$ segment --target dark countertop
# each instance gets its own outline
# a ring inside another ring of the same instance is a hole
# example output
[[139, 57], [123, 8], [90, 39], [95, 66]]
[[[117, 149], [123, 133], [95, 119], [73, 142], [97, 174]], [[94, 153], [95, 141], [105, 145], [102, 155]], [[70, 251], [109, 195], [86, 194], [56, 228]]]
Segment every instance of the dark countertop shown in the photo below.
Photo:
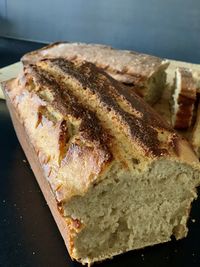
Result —
[[[81, 266], [71, 261], [69, 257], [64, 243], [42, 194], [16, 137], [10, 118], [5, 102], [1, 99], [0, 104], [0, 147], [1, 151], [0, 156], [0, 267], [60, 267]], [[200, 267], [200, 202], [199, 200], [194, 202], [192, 209], [191, 219], [189, 221], [189, 226], [190, 230], [187, 238], [180, 241], [174, 241], [141, 250], [130, 252], [116, 257], [112, 260], [95, 266], [104, 267], [130, 266], [141, 267], [190, 267]], [[24, 53], [38, 48], [43, 46], [43, 44], [9, 39], [4, 38], [0, 38], [0, 67], [17, 62]], [[194, 224], [192, 218], [196, 220]]]
[[20, 60], [21, 57], [26, 53], [33, 50], [40, 48], [45, 45], [45, 44], [33, 42], [18, 40], [13, 39], [9, 38], [0, 37], [0, 68], [14, 63]]

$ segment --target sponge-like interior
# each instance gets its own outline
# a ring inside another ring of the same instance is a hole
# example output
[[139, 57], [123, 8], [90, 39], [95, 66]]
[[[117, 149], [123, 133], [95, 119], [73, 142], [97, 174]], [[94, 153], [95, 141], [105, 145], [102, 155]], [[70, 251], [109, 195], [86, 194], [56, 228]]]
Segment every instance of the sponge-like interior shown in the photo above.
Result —
[[185, 237], [187, 233], [187, 229], [186, 225], [191, 203], [196, 196], [195, 185], [195, 177], [192, 169], [186, 165], [173, 162], [169, 160], [161, 160], [153, 163], [143, 172], [136, 168], [135, 175], [131, 174], [118, 167], [112, 167], [106, 179], [91, 188], [89, 192], [83, 197], [74, 197], [69, 204], [64, 205], [65, 216], [80, 220], [84, 225], [83, 230], [75, 237], [73, 254], [84, 263], [89, 263], [107, 258], [126, 251], [160, 243], [165, 242], [170, 240], [173, 234], [177, 239]]

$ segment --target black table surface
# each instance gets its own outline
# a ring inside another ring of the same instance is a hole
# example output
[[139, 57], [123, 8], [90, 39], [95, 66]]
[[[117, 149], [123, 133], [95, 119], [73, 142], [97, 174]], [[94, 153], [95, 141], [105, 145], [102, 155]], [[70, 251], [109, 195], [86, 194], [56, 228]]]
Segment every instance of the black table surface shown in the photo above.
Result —
[[[80, 264], [71, 261], [61, 236], [28, 163], [16, 137], [5, 101], [0, 100], [0, 203], [0, 266], [5, 267], [62, 267], [81, 266]], [[163, 244], [136, 251], [129, 252], [123, 255], [117, 256], [112, 260], [109, 260], [97, 265], [100, 267], [110, 266], [112, 267], [123, 266], [127, 267], [131, 266], [142, 267], [172, 267], [183, 266], [200, 267], [200, 200], [196, 200], [193, 204], [190, 218], [188, 224], [190, 230], [187, 238], [179, 241], [173, 241]], [[44, 44], [0, 38], [0, 67], [17, 62], [24, 53], [42, 47]]]

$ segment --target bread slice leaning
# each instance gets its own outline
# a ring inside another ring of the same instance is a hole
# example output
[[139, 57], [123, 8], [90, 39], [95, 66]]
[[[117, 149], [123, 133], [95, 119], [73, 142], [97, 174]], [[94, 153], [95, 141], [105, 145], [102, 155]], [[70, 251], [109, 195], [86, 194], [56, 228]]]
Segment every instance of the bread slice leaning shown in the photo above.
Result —
[[200, 103], [199, 101], [197, 108], [197, 112], [196, 119], [193, 130], [192, 131], [191, 138], [191, 142], [198, 157], [200, 160]]
[[97, 66], [103, 69], [110, 75], [117, 80], [129, 86], [129, 90], [133, 90], [150, 103], [155, 103], [160, 97], [166, 84], [166, 75], [165, 70], [169, 64], [168, 61], [157, 57], [132, 51], [114, 49], [108, 46], [96, 44], [74, 43], [56, 43], [24, 55], [22, 59], [23, 63], [33, 63], [43, 58], [64, 57], [69, 60], [85, 60], [93, 63]]
[[29, 160], [38, 176], [37, 167], [41, 170], [40, 175], [38, 179], [66, 243], [70, 256], [83, 264], [104, 260], [118, 254], [131, 250], [169, 241], [173, 235], [178, 239], [185, 237], [188, 231], [186, 226], [192, 201], [197, 197], [196, 189], [200, 181], [200, 175], [199, 162], [189, 144], [169, 127], [153, 109], [134, 93], [127, 93], [127, 89], [104, 72], [91, 63], [85, 62], [71, 62], [65, 59], [57, 58], [40, 61], [31, 65], [26, 65], [23, 72], [19, 77], [4, 84], [4, 88], [10, 108], [17, 118], [17, 125], [24, 129], [27, 141], [25, 146], [23, 136], [18, 135], [26, 153], [31, 147], [34, 152], [34, 158], [29, 155]]
[[174, 107], [173, 105], [172, 123], [173, 127], [177, 129], [185, 129], [189, 128], [192, 122], [193, 115], [194, 111], [194, 107], [196, 99], [196, 85], [193, 78], [192, 73], [189, 69], [183, 68], [177, 68], [176, 72], [175, 73], [175, 88], [173, 96], [173, 101]]

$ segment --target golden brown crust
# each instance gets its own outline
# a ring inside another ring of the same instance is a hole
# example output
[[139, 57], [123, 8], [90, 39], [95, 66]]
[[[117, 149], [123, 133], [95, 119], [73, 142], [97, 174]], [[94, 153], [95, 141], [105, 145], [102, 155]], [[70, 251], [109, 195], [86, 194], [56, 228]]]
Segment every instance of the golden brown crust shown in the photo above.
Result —
[[[80, 104], [76, 97], [69, 91], [67, 89], [64, 85], [57, 80], [52, 75], [47, 72], [36, 66], [28, 66], [25, 71], [29, 72], [25, 74], [27, 83], [29, 83], [29, 79], [33, 80], [35, 84], [40, 89], [35, 93], [42, 97], [42, 91], [47, 88], [53, 96], [53, 100], [50, 104], [64, 116], [70, 115], [78, 120], [81, 119], [80, 130], [84, 138], [92, 142], [94, 141], [100, 146], [105, 149], [105, 153], [109, 153], [107, 144], [109, 143], [109, 135], [104, 131], [103, 133], [99, 121], [95, 115], [95, 113], [90, 111], [89, 109], [85, 109], [82, 104]], [[110, 155], [107, 156], [110, 157]]]
[[31, 143], [32, 143], [30, 137], [27, 133], [26, 129], [22, 123], [21, 124], [21, 119], [17, 113], [17, 109], [15, 109], [13, 103], [10, 102], [8, 95], [6, 95], [6, 100], [16, 132], [21, 145], [24, 151], [34, 173], [38, 183], [41, 189], [49, 207], [54, 218], [56, 222], [61, 234], [68, 249], [70, 256], [73, 257], [74, 239], [76, 236], [76, 234], [85, 226], [80, 222], [71, 218], [65, 218], [63, 215], [62, 208], [53, 196], [50, 185], [49, 185], [48, 181], [45, 176], [37, 154], [34, 148]]
[[[49, 181], [58, 201], [66, 200], [74, 195], [83, 193], [88, 187], [104, 169], [108, 165], [112, 158], [112, 154], [107, 150], [107, 144], [104, 144], [98, 140], [103, 140], [105, 134], [97, 138], [95, 142], [88, 141], [81, 137], [81, 132], [77, 135], [73, 133], [68, 133], [64, 135], [70, 134], [70, 140], [67, 144], [66, 154], [62, 156], [62, 160], [60, 160], [61, 147], [60, 143], [60, 139], [63, 134], [63, 130], [61, 126], [63, 122], [63, 118], [62, 116], [56, 120], [53, 116], [53, 111], [50, 118], [43, 115], [39, 125], [38, 124], [38, 110], [41, 110], [41, 104], [47, 106], [45, 102], [39, 98], [36, 94], [19, 85], [17, 80], [14, 80], [6, 83], [6, 90], [21, 119], [21, 121], [25, 126], [31, 139], [31, 141], [35, 149], [43, 169], [46, 177]], [[61, 176], [69, 169], [71, 172], [71, 177], [68, 170], [68, 180], [72, 179], [74, 175], [73, 172], [77, 175], [74, 179], [75, 185], [65, 184], [64, 177], [58, 179], [57, 176]], [[95, 134], [98, 129], [98, 125], [94, 125], [97, 127], [94, 132]], [[91, 133], [90, 129], [88, 129], [88, 137]]]
[[[145, 153], [157, 156], [167, 152], [159, 147], [159, 141], [157, 137], [157, 132], [155, 128], [171, 131], [170, 127], [162, 121], [160, 117], [133, 92], [127, 92], [127, 89], [125, 88], [101, 70], [91, 63], [87, 62], [79, 63], [73, 63], [61, 58], [58, 59], [44, 60], [40, 64], [44, 66], [43, 71], [45, 71], [45, 65], [50, 68], [55, 70], [55, 74], [65, 77], [68, 76], [72, 78], [83, 90], [87, 88], [91, 93], [96, 95], [101, 105], [105, 107], [108, 111], [112, 111], [119, 119], [121, 124], [127, 130], [127, 135], [130, 134], [133, 140], [143, 147]], [[120, 106], [118, 99], [128, 106], [128, 110], [126, 110]], [[83, 131], [84, 135], [88, 135], [87, 124]], [[133, 114], [142, 114], [139, 116], [134, 116]], [[94, 125], [92, 128], [95, 129]], [[100, 134], [97, 134], [96, 137]]]

